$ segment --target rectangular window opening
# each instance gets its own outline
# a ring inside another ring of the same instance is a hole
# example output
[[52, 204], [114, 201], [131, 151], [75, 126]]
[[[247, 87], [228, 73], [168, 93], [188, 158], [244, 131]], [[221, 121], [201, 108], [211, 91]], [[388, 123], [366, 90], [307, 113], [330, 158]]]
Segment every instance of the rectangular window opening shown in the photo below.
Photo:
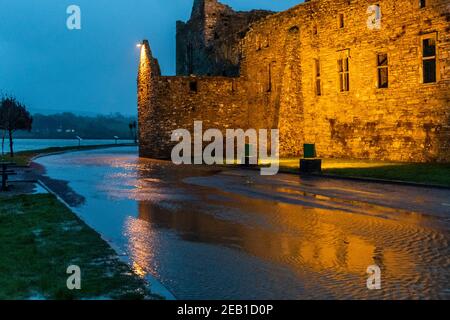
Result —
[[426, 0], [419, 0], [419, 7], [421, 8], [425, 8], [426, 6]]
[[349, 57], [344, 57], [346, 58], [339, 59], [338, 62], [339, 82], [339, 84], [340, 92], [344, 92], [349, 91], [350, 87], [349, 82]]
[[198, 82], [196, 81], [190, 81], [189, 86], [191, 92], [193, 92], [197, 93], [198, 91]]
[[314, 68], [315, 88], [315, 92], [316, 96], [320, 96], [322, 95], [321, 76], [320, 60], [319, 59], [315, 59], [314, 62]]
[[266, 92], [272, 92], [273, 88], [273, 82], [272, 84], [273, 78], [272, 80], [273, 72], [273, 68], [276, 62], [274, 61], [272, 61], [268, 66], [268, 75]]
[[339, 14], [338, 24], [341, 29], [345, 27], [344, 14]]
[[422, 40], [422, 49], [423, 77], [423, 83], [435, 83], [437, 80], [437, 65], [436, 40], [433, 36]]
[[378, 54], [377, 57], [377, 66], [378, 84], [378, 88], [388, 88], [388, 55], [384, 53], [382, 54]]

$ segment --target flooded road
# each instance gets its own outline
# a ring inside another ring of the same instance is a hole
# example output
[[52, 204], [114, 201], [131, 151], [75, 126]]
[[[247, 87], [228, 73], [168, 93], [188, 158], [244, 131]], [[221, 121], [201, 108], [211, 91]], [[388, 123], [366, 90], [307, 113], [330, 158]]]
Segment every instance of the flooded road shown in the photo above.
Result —
[[[85, 199], [75, 209], [80, 217], [128, 257], [135, 271], [142, 276], [152, 274], [179, 299], [403, 299], [450, 298], [450, 190], [443, 190], [313, 178], [304, 180], [294, 175], [280, 174], [274, 177], [261, 177], [258, 171], [236, 170], [220, 170], [209, 167], [182, 167], [166, 162], [137, 158], [135, 147], [71, 153], [41, 158], [35, 161], [46, 168], [49, 178], [67, 181], [70, 188]], [[381, 269], [382, 290], [368, 290], [366, 269], [370, 265], [378, 265]]]

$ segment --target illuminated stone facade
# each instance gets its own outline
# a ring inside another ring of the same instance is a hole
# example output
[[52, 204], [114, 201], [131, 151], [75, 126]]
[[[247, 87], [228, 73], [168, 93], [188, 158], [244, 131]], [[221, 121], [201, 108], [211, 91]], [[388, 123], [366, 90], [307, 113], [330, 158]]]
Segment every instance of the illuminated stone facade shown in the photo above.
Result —
[[[191, 21], [185, 24], [178, 23], [177, 50], [177, 76], [161, 76], [157, 62], [153, 57], [147, 42], [143, 45], [138, 80], [138, 97], [140, 136], [140, 154], [145, 157], [169, 158], [173, 144], [170, 140], [171, 131], [180, 128], [192, 129], [194, 120], [202, 120], [205, 128], [280, 129], [280, 156], [301, 156], [303, 143], [315, 143], [318, 156], [424, 162], [429, 161], [450, 162], [450, 0], [315, 0], [300, 4], [284, 12], [273, 14], [257, 10], [244, 18], [244, 13], [234, 14], [230, 8], [218, 4], [216, 0], [195, 0]], [[216, 9], [226, 10], [229, 21], [239, 15], [239, 28], [233, 27], [227, 35], [225, 24], [219, 23]], [[182, 53], [191, 52], [189, 59]], [[190, 51], [193, 45], [197, 50]]]

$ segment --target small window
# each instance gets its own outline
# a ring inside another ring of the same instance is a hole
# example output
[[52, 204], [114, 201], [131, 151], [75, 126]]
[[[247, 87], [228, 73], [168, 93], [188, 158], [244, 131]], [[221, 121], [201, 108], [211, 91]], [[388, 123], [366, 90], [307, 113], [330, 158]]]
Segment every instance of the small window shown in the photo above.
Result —
[[315, 59], [314, 62], [314, 80], [315, 92], [316, 96], [320, 96], [322, 95], [321, 76], [321, 72], [320, 61], [319, 59]]
[[419, 0], [419, 7], [421, 8], [425, 8], [426, 6], [426, 0]]
[[344, 16], [344, 14], [339, 14], [338, 21], [338, 25], [340, 29], [341, 27], [341, 29], [345, 27]]
[[257, 35], [255, 41], [255, 45], [256, 51], [257, 51], [261, 50], [262, 46], [261, 48], [261, 40], [259, 35]]
[[339, 87], [341, 92], [345, 92], [350, 90], [349, 81], [349, 59], [350, 58], [346, 57], [345, 58], [339, 59], [338, 62], [339, 82]]
[[378, 84], [378, 88], [388, 88], [388, 55], [384, 53], [382, 54], [378, 54], [377, 57], [377, 72]]
[[298, 33], [299, 31], [299, 27], [297, 26], [292, 26], [289, 30], [288, 32], [292, 34]]
[[272, 61], [268, 66], [268, 81], [267, 85], [266, 92], [272, 92], [273, 87], [272, 80], [273, 66], [274, 66], [276, 62], [274, 61]]
[[198, 91], [198, 85], [197, 81], [190, 81], [189, 86], [191, 92], [193, 92], [197, 93]]
[[237, 90], [237, 85], [235, 81], [233, 79], [231, 85], [231, 90], [232, 92], [236, 92]]
[[423, 83], [433, 83], [437, 81], [436, 48], [436, 39], [433, 37], [422, 40], [422, 45], [423, 53], [422, 57], [423, 63]]
[[318, 33], [318, 29], [317, 25], [313, 25], [312, 32], [313, 35], [317, 35]]

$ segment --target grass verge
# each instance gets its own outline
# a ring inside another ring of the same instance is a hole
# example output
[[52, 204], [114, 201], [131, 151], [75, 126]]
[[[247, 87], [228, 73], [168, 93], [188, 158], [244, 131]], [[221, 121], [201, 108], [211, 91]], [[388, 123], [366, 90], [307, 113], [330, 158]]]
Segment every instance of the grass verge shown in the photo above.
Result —
[[[329, 174], [347, 177], [371, 178], [428, 184], [450, 187], [450, 164], [424, 163], [405, 163], [378, 161], [362, 160], [327, 159], [322, 159], [322, 169], [324, 174]], [[280, 169], [297, 173], [299, 168], [299, 158], [290, 158], [288, 159], [280, 159]]]
[[[21, 195], [12, 197], [0, 197], [0, 277], [0, 299], [132, 299], [157, 298], [148, 292], [144, 281], [133, 273], [127, 264], [119, 260], [112, 248], [94, 231], [83, 222], [72, 212], [58, 201], [53, 195]], [[66, 271], [69, 265], [78, 265], [81, 270], [81, 290], [69, 290], [65, 284], [69, 276]]]

